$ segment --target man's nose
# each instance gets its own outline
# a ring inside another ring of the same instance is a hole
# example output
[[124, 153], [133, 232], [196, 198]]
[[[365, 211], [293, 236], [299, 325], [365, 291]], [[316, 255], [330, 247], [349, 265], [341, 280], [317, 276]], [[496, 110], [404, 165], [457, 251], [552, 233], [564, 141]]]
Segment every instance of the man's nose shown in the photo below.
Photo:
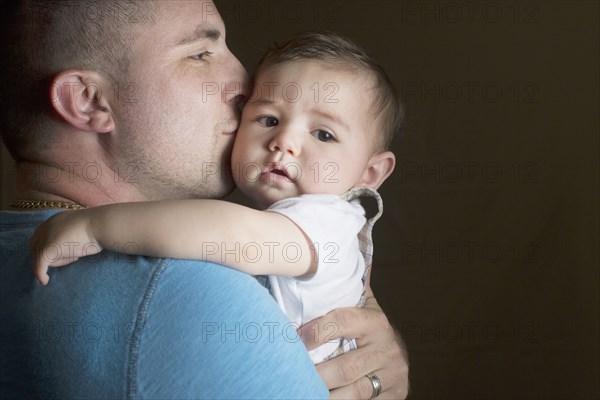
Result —
[[226, 73], [227, 80], [222, 91], [222, 101], [234, 105], [237, 109], [241, 109], [241, 106], [247, 97], [248, 83], [248, 74], [246, 70], [236, 57], [229, 51], [229, 59], [226, 66], [227, 74]]

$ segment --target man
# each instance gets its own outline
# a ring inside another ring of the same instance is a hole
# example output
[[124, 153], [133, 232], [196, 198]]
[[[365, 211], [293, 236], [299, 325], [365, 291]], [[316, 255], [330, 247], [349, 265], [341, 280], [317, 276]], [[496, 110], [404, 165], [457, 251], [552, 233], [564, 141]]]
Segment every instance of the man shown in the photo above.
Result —
[[54, 271], [51, 285], [43, 288], [33, 282], [27, 241], [35, 226], [58, 211], [118, 202], [186, 198], [222, 197], [233, 189], [231, 175], [225, 171], [238, 122], [237, 106], [247, 79], [246, 72], [226, 46], [224, 25], [212, 1], [116, 2], [27, 0], [3, 2], [2, 23], [3, 74], [1, 80], [0, 128], [4, 142], [17, 162], [17, 199], [12, 210], [33, 212], [2, 212], [0, 241], [3, 251], [0, 286], [2, 338], [0, 352], [0, 398], [28, 397], [253, 398], [336, 398], [405, 397], [407, 390], [407, 364], [393, 331], [371, 294], [365, 309], [338, 310], [302, 328], [301, 333], [309, 348], [337, 336], [357, 337], [359, 349], [317, 367], [321, 381], [290, 324], [255, 278], [228, 269], [194, 261], [136, 258], [106, 253], [85, 264]]

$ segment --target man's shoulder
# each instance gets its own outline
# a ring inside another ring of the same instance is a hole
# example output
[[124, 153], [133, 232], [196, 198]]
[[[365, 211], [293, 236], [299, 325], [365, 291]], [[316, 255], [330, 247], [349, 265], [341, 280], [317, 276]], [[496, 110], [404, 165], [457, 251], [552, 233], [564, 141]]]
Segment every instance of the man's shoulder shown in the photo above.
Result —
[[97, 267], [101, 274], [110, 273], [114, 280], [131, 279], [142, 280], [149, 286], [155, 289], [163, 286], [171, 288], [187, 288], [196, 293], [201, 289], [215, 288], [215, 289], [231, 287], [253, 289], [261, 289], [262, 287], [253, 276], [244, 273], [220, 264], [198, 260], [147, 257], [143, 256], [133, 256], [114, 252], [104, 251], [98, 255], [87, 257], [71, 266], [76, 267], [80, 264]]
[[[148, 281], [147, 294], [152, 296], [153, 300], [152, 308], [156, 311], [161, 313], [188, 314], [189, 319], [185, 321], [185, 325], [194, 324], [202, 325], [208, 321], [241, 321], [246, 319], [254, 321], [269, 320], [276, 320], [282, 323], [287, 322], [286, 318], [269, 293], [254, 277], [248, 274], [223, 265], [201, 261], [163, 258], [159, 259], [141, 257], [144, 259], [136, 261], [136, 265], [143, 265], [149, 262], [158, 263], [152, 270], [152, 278]], [[201, 314], [202, 318], [194, 318]]]
[[100, 304], [111, 303], [112, 299], [119, 298], [126, 304], [121, 304], [120, 310], [130, 307], [131, 316], [135, 315], [135, 320], [144, 320], [144, 330], [178, 329], [194, 331], [205, 326], [209, 322], [274, 321], [280, 324], [286, 324], [287, 320], [267, 290], [252, 276], [223, 265], [203, 261], [135, 256], [103, 251], [98, 255], [85, 258], [67, 267], [50, 272], [50, 286], [57, 280], [71, 282], [70, 287], [77, 288], [78, 293], [86, 293]]
[[[144, 391], [136, 394], [146, 397], [186, 397], [190, 392], [203, 393], [208, 397], [239, 398], [242, 392], [247, 398], [326, 398], [327, 391], [316, 372], [296, 331], [297, 326], [290, 322], [264, 287], [252, 276], [222, 265], [196, 261], [161, 259], [162, 266], [157, 272], [157, 284], [151, 284], [152, 300], [140, 308], [139, 318], [143, 318], [143, 330], [132, 336], [139, 341], [136, 387]], [[178, 383], [171, 387], [155, 385], [156, 365], [165, 370], [178, 369], [183, 372], [176, 376]]]
[[[40, 213], [34, 216], [23, 215], [1, 221], [0, 243], [3, 249], [2, 276], [0, 283], [0, 329], [3, 339], [0, 343], [3, 377], [0, 393], [22, 398], [25, 391], [48, 392], [47, 397], [88, 397], [92, 393], [98, 397], [190, 398], [195, 397], [219, 398], [326, 398], [327, 391], [311, 363], [293, 325], [285, 317], [268, 292], [251, 276], [221, 265], [197, 261], [131, 256], [105, 251], [61, 268], [50, 268], [50, 283], [45, 288], [35, 282], [31, 271], [32, 260], [26, 243], [36, 225], [45, 219]], [[34, 388], [22, 387], [24, 373], [33, 378], [27, 380]]]

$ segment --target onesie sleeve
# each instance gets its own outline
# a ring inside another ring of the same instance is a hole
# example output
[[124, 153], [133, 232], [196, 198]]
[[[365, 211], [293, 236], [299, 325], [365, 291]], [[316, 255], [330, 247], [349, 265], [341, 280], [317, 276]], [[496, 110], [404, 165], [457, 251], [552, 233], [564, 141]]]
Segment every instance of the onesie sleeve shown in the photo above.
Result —
[[324, 269], [347, 266], [348, 255], [357, 251], [357, 236], [366, 221], [363, 208], [358, 204], [345, 201], [334, 195], [315, 195], [309, 194], [282, 200], [273, 204], [267, 211], [278, 213], [287, 217], [299, 227], [309, 239], [316, 251], [317, 263], [317, 271], [315, 275], [322, 273]]

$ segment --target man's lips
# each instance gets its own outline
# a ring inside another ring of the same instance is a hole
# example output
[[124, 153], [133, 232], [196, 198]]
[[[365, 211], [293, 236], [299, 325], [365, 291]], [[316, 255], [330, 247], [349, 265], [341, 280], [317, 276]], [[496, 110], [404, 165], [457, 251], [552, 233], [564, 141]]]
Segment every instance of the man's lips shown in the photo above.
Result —
[[239, 119], [236, 118], [228, 119], [228, 120], [219, 125], [223, 133], [227, 135], [234, 135], [236, 134], [239, 127]]

